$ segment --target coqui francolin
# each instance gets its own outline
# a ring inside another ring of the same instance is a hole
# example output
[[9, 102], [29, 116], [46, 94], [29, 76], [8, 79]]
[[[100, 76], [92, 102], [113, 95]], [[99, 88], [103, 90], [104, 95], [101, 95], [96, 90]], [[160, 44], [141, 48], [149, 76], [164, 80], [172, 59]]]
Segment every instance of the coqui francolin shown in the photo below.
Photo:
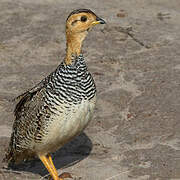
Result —
[[66, 143], [76, 136], [80, 134], [88, 124], [92, 116], [96, 101], [96, 87], [92, 76], [88, 71], [84, 58], [81, 52], [82, 43], [91, 28], [97, 24], [105, 24], [105, 21], [99, 17], [89, 9], [80, 9], [72, 11], [68, 17], [66, 23], [66, 36], [67, 42], [66, 55], [62, 63], [49, 75], [33, 88], [18, 97], [19, 102], [17, 104], [14, 111], [15, 117], [13, 128], [9, 145], [5, 158], [6, 161], [10, 163], [18, 163], [24, 160], [37, 156], [43, 163], [54, 180], [61, 180], [65, 179], [60, 175], [59, 177], [52, 160], [50, 153], [55, 151], [60, 148]]

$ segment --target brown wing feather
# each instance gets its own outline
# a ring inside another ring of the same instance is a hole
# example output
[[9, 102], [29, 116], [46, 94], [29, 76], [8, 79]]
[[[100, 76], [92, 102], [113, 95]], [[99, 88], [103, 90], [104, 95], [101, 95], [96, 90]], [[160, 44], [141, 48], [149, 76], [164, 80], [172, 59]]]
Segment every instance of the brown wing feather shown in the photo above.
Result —
[[14, 110], [14, 114], [17, 118], [18, 114], [18, 112], [21, 111], [21, 107], [27, 102], [31, 100], [33, 96], [34, 95], [38, 92], [36, 91], [32, 93], [29, 92], [29, 91], [24, 94], [20, 96], [22, 96], [18, 103], [16, 105]]
[[[25, 127], [22, 129], [20, 127], [20, 126], [27, 126], [26, 121], [28, 121], [38, 118], [38, 116], [34, 119], [34, 118], [33, 114], [30, 113], [31, 111], [34, 113], [38, 113], [39, 112], [34, 112], [31, 109], [39, 103], [40, 103], [39, 99], [41, 95], [41, 91], [42, 91], [46, 90], [44, 88], [46, 84], [47, 84], [50, 77], [50, 75], [49, 75], [33, 88], [20, 95], [16, 98], [13, 100], [19, 100], [19, 101], [15, 107], [14, 112], [15, 118], [16, 116], [13, 126], [13, 132], [12, 132], [8, 150], [7, 151], [5, 155], [4, 161], [9, 162], [16, 162], [20, 161], [26, 157], [31, 156], [30, 154], [31, 152], [26, 151], [28, 150], [24, 150], [21, 152], [17, 152], [15, 146], [16, 148], [16, 141], [14, 140], [16, 132], [14, 132], [18, 129], [22, 131], [20, 132], [23, 133], [26, 131]], [[23, 114], [25, 109], [23, 109], [28, 107], [29, 109], [30, 110], [26, 109], [25, 116]], [[32, 99], [36, 100], [34, 101], [36, 102], [31, 102]], [[38, 107], [36, 110], [38, 111]], [[37, 125], [41, 126], [40, 124]], [[39, 107], [41, 106], [40, 104]]]
[[22, 105], [26, 103], [27, 101], [31, 100], [34, 95], [48, 83], [49, 79], [51, 76], [53, 72], [49, 75], [38, 84], [36, 86], [22, 94], [13, 99], [13, 101], [19, 100], [19, 101], [15, 107], [14, 112], [15, 116], [16, 116], [18, 111], [20, 110]]

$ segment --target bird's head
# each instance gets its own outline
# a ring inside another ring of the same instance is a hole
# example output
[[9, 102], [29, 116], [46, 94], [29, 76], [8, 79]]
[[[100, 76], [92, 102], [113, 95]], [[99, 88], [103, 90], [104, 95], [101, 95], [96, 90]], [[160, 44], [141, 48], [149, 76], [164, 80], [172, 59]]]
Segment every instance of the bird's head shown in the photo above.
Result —
[[80, 55], [82, 42], [88, 33], [89, 30], [94, 26], [98, 24], [105, 24], [105, 21], [97, 16], [95, 13], [88, 9], [79, 9], [77, 10], [73, 10], [75, 11], [71, 12], [66, 21], [66, 32], [67, 44], [67, 48], [66, 63], [69, 64], [71, 63], [71, 58], [74, 54], [76, 56]]
[[69, 32], [77, 34], [78, 33], [86, 33], [89, 29], [98, 24], [105, 24], [105, 21], [97, 16], [95, 13], [88, 9], [80, 9], [76, 10], [73, 10], [75, 11], [71, 12], [67, 19], [66, 24], [66, 30]]

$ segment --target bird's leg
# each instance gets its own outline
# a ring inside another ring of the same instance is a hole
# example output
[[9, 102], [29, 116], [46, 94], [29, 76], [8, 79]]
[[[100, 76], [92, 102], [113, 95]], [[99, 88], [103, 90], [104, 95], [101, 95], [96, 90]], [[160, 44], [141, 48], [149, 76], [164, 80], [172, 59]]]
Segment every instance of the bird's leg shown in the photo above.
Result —
[[43, 163], [49, 172], [53, 179], [54, 180], [63, 180], [63, 179], [58, 177], [58, 174], [55, 168], [54, 166], [53, 168], [54, 164], [49, 161], [53, 161], [52, 160], [50, 157], [51, 160], [49, 160], [49, 154], [48, 157], [44, 155], [40, 155], [39, 157], [40, 159]]
[[[47, 157], [51, 166], [55, 173], [56, 171], [57, 175], [58, 176], [57, 170], [56, 169], [52, 160], [52, 158], [50, 154], [48, 154]], [[72, 178], [71, 174], [67, 172], [62, 173], [59, 177], [60, 177], [60, 180], [66, 178]]]
[[57, 171], [52, 160], [52, 158], [50, 154], [48, 154], [47, 157], [49, 161], [49, 163], [51, 166], [54, 172], [54, 174], [55, 172], [58, 177], [58, 175]]

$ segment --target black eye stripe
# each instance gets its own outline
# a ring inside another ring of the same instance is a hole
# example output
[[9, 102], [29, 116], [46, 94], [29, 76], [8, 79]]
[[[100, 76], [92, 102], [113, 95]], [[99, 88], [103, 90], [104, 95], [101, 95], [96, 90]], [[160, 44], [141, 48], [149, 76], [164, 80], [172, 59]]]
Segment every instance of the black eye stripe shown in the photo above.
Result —
[[87, 21], [87, 17], [86, 16], [82, 16], [81, 19], [82, 22], [86, 22]]
[[78, 20], [74, 20], [71, 24], [71, 25], [75, 25], [76, 22], [78, 22]]

